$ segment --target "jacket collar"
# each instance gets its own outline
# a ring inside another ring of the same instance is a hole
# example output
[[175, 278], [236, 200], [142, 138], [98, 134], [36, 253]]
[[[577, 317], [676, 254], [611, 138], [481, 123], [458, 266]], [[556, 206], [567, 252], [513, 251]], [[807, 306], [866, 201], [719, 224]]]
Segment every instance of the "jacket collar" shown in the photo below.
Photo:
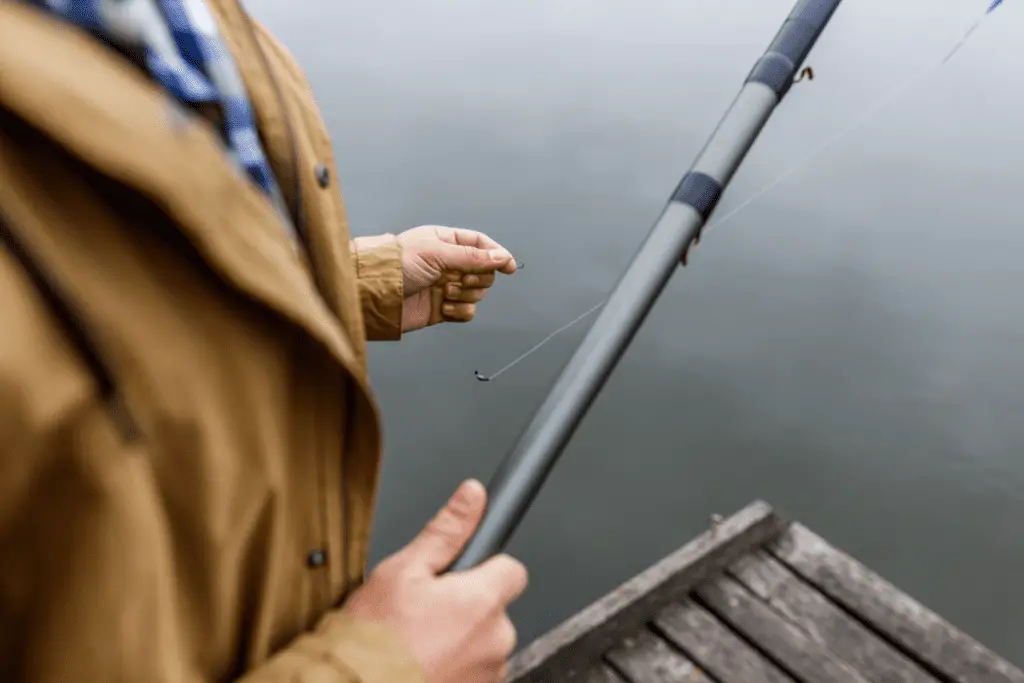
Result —
[[[303, 327], [361, 379], [362, 373], [337, 318], [325, 304], [268, 199], [226, 161], [216, 136], [119, 55], [86, 33], [19, 3], [0, 2], [0, 104], [47, 135], [93, 168], [151, 198], [175, 220], [211, 266], [224, 280]], [[251, 98], [268, 104], [257, 112], [273, 158], [283, 159], [279, 146], [288, 144], [279, 99], [254, 91]], [[238, 61], [247, 85], [266, 84], [269, 79], [254, 77], [251, 56], [243, 52]], [[219, 0], [211, 4], [221, 14], [226, 2]], [[232, 49], [259, 49], [254, 43], [248, 47], [231, 44]], [[239, 10], [229, 21], [245, 19]], [[283, 187], [295, 182], [281, 177]]]

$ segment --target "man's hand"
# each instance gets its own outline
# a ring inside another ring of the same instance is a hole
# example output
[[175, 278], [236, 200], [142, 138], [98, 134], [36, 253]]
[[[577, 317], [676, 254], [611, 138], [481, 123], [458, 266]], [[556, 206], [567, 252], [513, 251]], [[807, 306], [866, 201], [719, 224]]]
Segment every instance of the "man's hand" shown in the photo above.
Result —
[[403, 333], [443, 322], [468, 322], [475, 316], [477, 304], [485, 298], [488, 288], [494, 283], [496, 271], [511, 275], [517, 268], [516, 261], [506, 249], [483, 233], [464, 229], [428, 225], [410, 229], [398, 235], [396, 240], [402, 249], [402, 263], [405, 297], [402, 320]]
[[508, 556], [500, 555], [473, 569], [439, 576], [458, 556], [481, 520], [486, 502], [486, 491], [480, 483], [472, 480], [463, 483], [446, 505], [409, 545], [382, 561], [344, 606], [344, 610], [358, 617], [384, 623], [402, 637], [424, 670], [428, 683], [503, 683], [507, 672], [507, 661], [516, 644], [516, 630], [506, 614], [507, 606], [524, 591], [528, 576], [523, 565]]

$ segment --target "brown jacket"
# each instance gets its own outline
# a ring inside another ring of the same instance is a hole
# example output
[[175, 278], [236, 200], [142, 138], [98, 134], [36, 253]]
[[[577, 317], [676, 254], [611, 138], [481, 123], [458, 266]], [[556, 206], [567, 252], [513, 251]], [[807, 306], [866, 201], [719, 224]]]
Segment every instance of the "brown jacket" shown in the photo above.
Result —
[[381, 432], [366, 373], [365, 340], [399, 337], [403, 282], [397, 248], [352, 255], [331, 145], [308, 85], [286, 51], [243, 13], [236, 0], [208, 0], [242, 71], [275, 172], [310, 245], [308, 260], [293, 248], [266, 198], [227, 164], [212, 127], [203, 119], [184, 115], [163, 91], [122, 57], [84, 33], [18, 3], [0, 0], [0, 411], [0, 681], [35, 683], [206, 683], [239, 679], [251, 683], [413, 683], [423, 676], [397, 638], [376, 624], [354, 621], [336, 609], [363, 576], [381, 453]]

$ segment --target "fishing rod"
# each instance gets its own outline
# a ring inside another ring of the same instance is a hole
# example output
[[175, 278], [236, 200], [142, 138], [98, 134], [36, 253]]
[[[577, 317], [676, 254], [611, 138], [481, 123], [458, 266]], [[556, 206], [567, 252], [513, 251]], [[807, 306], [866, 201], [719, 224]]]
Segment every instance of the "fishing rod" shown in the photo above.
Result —
[[663, 210], [604, 305], [601, 312], [520, 437], [516, 446], [503, 460], [488, 487], [488, 508], [476, 532], [449, 571], [473, 568], [500, 552], [513, 534], [583, 418], [686, 253], [693, 244], [743, 160], [773, 112], [790, 89], [800, 67], [843, 0], [798, 0], [762, 57], [757, 60], [742, 87], [689, 170], [684, 175]]

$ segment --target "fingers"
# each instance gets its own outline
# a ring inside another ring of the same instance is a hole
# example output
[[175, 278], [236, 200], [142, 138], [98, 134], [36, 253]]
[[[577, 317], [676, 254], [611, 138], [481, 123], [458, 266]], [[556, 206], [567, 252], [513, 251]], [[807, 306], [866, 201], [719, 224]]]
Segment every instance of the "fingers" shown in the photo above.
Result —
[[501, 664], [497, 667], [495, 671], [493, 680], [499, 683], [503, 683], [508, 680], [509, 666], [507, 661]]
[[498, 554], [477, 567], [466, 572], [466, 578], [478, 583], [494, 600], [496, 605], [502, 609], [515, 600], [523, 593], [528, 583], [528, 574], [524, 565], [517, 560], [505, 554]]
[[515, 258], [510, 256], [509, 260], [501, 267], [498, 270], [504, 274], [509, 275], [514, 274], [518, 269], [518, 264]]
[[518, 267], [516, 261], [507, 250], [496, 241], [482, 232], [466, 229], [435, 225], [426, 225], [411, 229], [399, 235], [399, 242], [403, 236], [413, 241], [426, 240], [430, 245], [421, 256], [434, 260], [434, 266], [440, 270], [455, 269], [465, 272], [492, 273], [496, 270], [506, 274], [515, 273]]
[[464, 303], [444, 302], [441, 307], [442, 314], [447, 321], [452, 322], [460, 322], [462, 323], [469, 322], [475, 317], [476, 307], [476, 303]]
[[[518, 640], [518, 636], [515, 626], [505, 613], [501, 619], [500, 619], [493, 635], [494, 645], [507, 663], [507, 659], [515, 650]], [[504, 680], [503, 677], [498, 680]]]
[[485, 234], [477, 231], [456, 228], [452, 228], [454, 243], [477, 250], [485, 250], [489, 252], [492, 261], [505, 255], [509, 256], [508, 261], [496, 269], [506, 274], [513, 274], [518, 269], [517, 261], [497, 242]]
[[453, 302], [478, 303], [484, 299], [487, 293], [487, 288], [481, 287], [465, 287], [460, 283], [448, 283], [445, 287], [445, 300]]
[[[445, 282], [440, 312], [443, 319], [452, 322], [469, 322], [475, 317], [476, 305], [485, 298], [489, 287], [494, 280], [494, 273], [484, 274], [462, 274], [455, 272], [445, 273]], [[466, 282], [475, 283], [480, 283], [479, 286], [465, 286]]]
[[508, 679], [509, 667], [506, 659], [487, 667], [474, 671], [470, 678], [462, 678], [460, 683], [505, 683]]
[[508, 679], [509, 659], [515, 650], [518, 640], [516, 628], [506, 613], [503, 612], [483, 636], [486, 640], [486, 646], [493, 659], [493, 663], [482, 671], [481, 681], [486, 681], [490, 683], [503, 683]]
[[455, 283], [467, 288], [488, 288], [494, 285], [496, 277], [494, 272], [476, 274], [472, 273], [464, 273], [453, 270], [448, 270], [443, 273], [440, 280], [445, 283]]
[[461, 282], [464, 287], [471, 288], [490, 288], [494, 283], [496, 278], [494, 272], [482, 274], [469, 274], [461, 275]]
[[450, 566], [459, 555], [478, 525], [483, 515], [486, 504], [486, 490], [482, 484], [475, 480], [466, 480], [456, 491], [446, 504], [425, 527], [415, 539], [400, 552], [405, 561], [420, 565], [429, 572], [435, 574]]
[[441, 270], [455, 270], [463, 273], [482, 274], [492, 273], [496, 270], [507, 273], [515, 272], [516, 265], [512, 256], [506, 249], [499, 247], [491, 249], [480, 249], [475, 247], [441, 242], [432, 251], [430, 256], [437, 260], [436, 266]]
[[447, 241], [464, 246], [487, 250], [494, 249], [500, 249], [501, 245], [487, 235], [478, 231], [459, 228], [446, 228], [451, 231], [447, 240], [444, 235], [441, 238]]

